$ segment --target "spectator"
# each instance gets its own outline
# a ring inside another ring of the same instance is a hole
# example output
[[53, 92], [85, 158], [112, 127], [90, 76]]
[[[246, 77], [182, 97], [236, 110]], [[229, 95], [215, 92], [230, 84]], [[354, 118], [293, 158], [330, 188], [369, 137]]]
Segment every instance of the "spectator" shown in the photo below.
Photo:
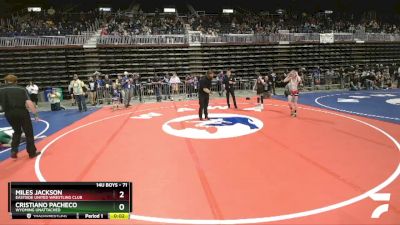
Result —
[[104, 81], [105, 88], [108, 89], [112, 88], [113, 81], [109, 78], [109, 75], [105, 75], [104, 78], [103, 82]]
[[121, 79], [121, 96], [123, 100], [123, 103], [125, 103], [126, 95], [127, 95], [126, 91], [130, 89], [127, 87], [129, 84], [129, 73], [126, 71], [124, 71], [123, 76]]
[[388, 69], [385, 69], [383, 73], [383, 77], [385, 85], [385, 88], [388, 89], [392, 88], [392, 80], [390, 75]]
[[345, 88], [345, 83], [346, 83], [345, 79], [348, 77], [346, 72], [344, 68], [342, 67], [340, 67], [337, 72], [337, 77], [339, 78], [340, 88], [343, 89]]
[[397, 70], [397, 88], [400, 88], [400, 65]]
[[28, 12], [23, 14], [15, 15], [7, 19], [8, 23], [0, 23], [0, 36], [53, 36], [76, 35], [81, 35], [84, 31], [96, 30], [100, 20], [100, 16], [97, 12], [93, 11], [82, 13], [66, 13], [61, 10], [57, 10], [54, 14], [48, 14], [46, 9], [42, 12]]
[[185, 81], [187, 96], [188, 98], [192, 98], [193, 97], [194, 87], [194, 77], [190, 75], [187, 75], [185, 79]]
[[122, 14], [121, 15], [117, 15], [113, 18], [108, 18], [108, 24], [106, 28], [102, 30], [101, 34], [104, 35], [154, 35], [177, 34], [185, 34], [184, 24], [181, 18], [176, 15], [165, 15], [157, 14], [153, 15], [149, 14], [136, 14], [132, 16], [126, 16]]
[[78, 79], [78, 75], [76, 74], [74, 74], [73, 79], [70, 83], [69, 87], [71, 89], [77, 104], [78, 104], [78, 108], [80, 112], [85, 111], [87, 111], [86, 101], [85, 96], [85, 92], [88, 89], [84, 82]]
[[130, 106], [130, 102], [133, 95], [133, 91], [134, 87], [133, 85], [133, 81], [132, 77], [128, 77], [127, 73], [126, 73], [124, 78], [123, 79], [123, 83], [122, 88], [123, 86], [123, 92], [124, 94], [121, 93], [121, 96], [124, 95], [124, 102], [125, 108], [128, 108]]
[[353, 80], [351, 80], [350, 83], [350, 91], [357, 91], [361, 89], [355, 85]]
[[62, 109], [64, 110], [66, 109], [62, 106], [61, 105], [61, 94], [57, 92], [57, 90], [56, 88], [52, 88], [52, 92], [47, 94], [49, 95], [47, 96], [49, 100], [51, 108], [51, 111], [58, 111]]
[[180, 79], [175, 72], [174, 72], [172, 76], [169, 81], [170, 84], [172, 89], [172, 94], [177, 94], [175, 95], [179, 94], [179, 84], [181, 83]]
[[119, 98], [120, 104], [123, 104], [123, 100], [124, 100], [122, 95], [122, 91], [123, 89], [122, 84], [123, 82], [122, 77], [121, 75], [117, 75], [117, 79], [115, 81], [117, 88], [120, 94], [119, 97], [120, 95], [120, 100]]
[[103, 79], [101, 79], [100, 74], [100, 73], [96, 71], [94, 74], [96, 77], [96, 81], [95, 79], [96, 85], [96, 87], [99, 88], [103, 88], [105, 85], [105, 83]]
[[161, 89], [160, 91], [162, 83], [162, 82], [158, 75], [156, 74], [155, 74], [152, 80], [152, 84], [154, 87], [154, 91], [156, 95], [156, 98], [157, 102], [161, 102], [162, 98], [161, 93]]
[[37, 85], [31, 80], [30, 82], [29, 80], [29, 84], [26, 86], [26, 90], [27, 89], [30, 96], [31, 101], [35, 103], [36, 108], [38, 104], [38, 93], [39, 89]]
[[335, 74], [334, 70], [333, 68], [329, 68], [326, 73], [326, 79], [325, 77], [326, 81], [326, 85], [330, 85], [332, 84], [332, 80]]
[[113, 111], [120, 108], [120, 99], [122, 98], [121, 96], [121, 92], [119, 88], [118, 89], [118, 85], [116, 82], [112, 84], [112, 107]]
[[103, 94], [104, 98], [107, 100], [107, 104], [111, 104], [112, 94], [112, 86], [113, 82], [109, 77], [108, 75], [105, 75], [103, 82], [104, 80], [104, 86], [105, 88]]
[[89, 76], [88, 86], [89, 84], [89, 90], [88, 94], [89, 100], [91, 105], [94, 106], [96, 105], [96, 94], [97, 84], [94, 79], [92, 75], [90, 78]]
[[164, 100], [167, 100], [168, 97], [169, 100], [173, 100], [171, 98], [170, 91], [171, 93], [170, 88], [170, 77], [168, 73], [165, 73], [165, 74], [162, 80], [161, 81], [162, 85], [161, 89], [162, 87], [162, 93], [164, 96]]
[[[282, 30], [287, 30], [292, 33], [326, 33], [330, 32], [345, 33], [389, 33], [400, 34], [399, 17], [395, 15], [377, 14], [372, 19], [369, 12], [364, 14], [352, 13], [335, 13], [328, 15], [319, 13], [308, 13], [288, 11], [280, 15], [276, 15], [252, 12], [237, 12], [231, 15], [191, 15], [182, 17], [175, 14], [168, 15], [156, 13], [147, 14], [137, 13], [128, 15], [124, 13], [106, 14], [95, 11], [90, 11], [82, 13], [66, 13], [58, 9], [55, 14], [50, 15], [44, 11], [39, 13], [26, 13], [7, 18], [5, 23], [0, 20], [0, 36], [51, 36], [80, 35], [84, 33], [101, 29], [101, 35], [160, 35], [185, 34], [186, 30], [200, 31], [204, 34], [210, 35], [231, 34], [258, 34], [262, 35], [276, 33]], [[162, 35], [159, 39], [164, 42], [170, 41]], [[102, 28], [99, 24], [105, 24]]]
[[321, 70], [319, 66], [317, 66], [314, 70], [312, 75], [314, 82], [315, 85], [320, 85], [321, 81]]
[[96, 77], [95, 81], [96, 93], [97, 103], [104, 103], [105, 95], [105, 81], [101, 78], [100, 73], [96, 71], [94, 74]]
[[193, 76], [193, 80], [194, 94], [196, 96], [198, 96], [199, 80], [201, 78], [199, 78], [200, 76]]
[[134, 95], [138, 97], [139, 97], [139, 101], [142, 102], [142, 90], [141, 79], [140, 74], [136, 73], [135, 74], [134, 72], [132, 80], [133, 78], [134, 91]]

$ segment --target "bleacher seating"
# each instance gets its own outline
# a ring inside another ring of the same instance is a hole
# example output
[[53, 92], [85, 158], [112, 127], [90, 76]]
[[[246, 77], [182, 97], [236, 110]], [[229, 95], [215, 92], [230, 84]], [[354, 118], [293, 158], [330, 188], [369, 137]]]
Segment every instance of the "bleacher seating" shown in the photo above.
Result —
[[388, 65], [394, 63], [400, 64], [400, 42], [386, 42], [384, 43], [360, 43], [309, 44], [304, 43], [284, 45], [274, 44], [247, 44], [243, 45], [213, 44], [198, 46], [170, 46], [113, 46], [101, 45], [93, 49], [85, 49], [81, 47], [43, 48], [0, 48], [0, 77], [12, 72], [20, 77], [20, 83], [24, 85], [31, 79], [37, 83], [42, 90], [47, 87], [62, 87], [65, 93], [73, 74], [78, 74], [84, 81], [96, 71], [106, 74], [121, 74], [125, 71], [141, 73], [142, 81], [146, 81], [156, 73], [175, 72], [182, 78], [189, 74], [204, 74], [205, 70], [212, 69], [218, 71], [232, 68], [237, 76], [243, 78], [253, 78], [256, 72], [264, 73], [273, 68], [278, 75], [289, 69], [305, 68], [310, 70], [318, 66], [322, 68], [331, 68], [349, 67], [353, 65], [372, 65], [379, 64]]

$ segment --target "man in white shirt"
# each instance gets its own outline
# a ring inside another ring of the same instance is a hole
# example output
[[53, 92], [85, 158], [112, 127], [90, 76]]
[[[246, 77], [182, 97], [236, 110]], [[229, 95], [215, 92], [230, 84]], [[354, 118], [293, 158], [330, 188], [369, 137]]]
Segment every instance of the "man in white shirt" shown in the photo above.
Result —
[[179, 94], [179, 86], [180, 82], [181, 82], [179, 77], [178, 77], [176, 73], [173, 73], [173, 76], [170, 78], [169, 82], [172, 88], [172, 94], [176, 94], [175, 95]]
[[30, 84], [26, 86], [26, 88], [30, 96], [31, 101], [35, 103], [36, 107], [38, 103], [38, 91], [39, 89], [37, 85], [32, 82], [34, 81], [30, 81], [29, 83]]
[[78, 79], [78, 75], [76, 74], [74, 74], [73, 79], [70, 84], [69, 87], [71, 90], [72, 88], [72, 92], [78, 105], [79, 111], [82, 112], [82, 110], [85, 111], [87, 111], [86, 101], [85, 97], [85, 93], [84, 89], [86, 90], [88, 89], [84, 82]]

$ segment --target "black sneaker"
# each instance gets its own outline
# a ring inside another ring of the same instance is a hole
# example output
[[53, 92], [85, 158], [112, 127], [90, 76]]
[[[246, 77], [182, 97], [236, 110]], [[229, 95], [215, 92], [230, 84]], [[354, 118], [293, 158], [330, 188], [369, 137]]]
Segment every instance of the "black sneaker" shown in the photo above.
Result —
[[17, 152], [11, 152], [11, 158], [16, 159], [17, 157]]
[[29, 155], [29, 159], [30, 157], [31, 159], [36, 157], [37, 156], [41, 154], [41, 152], [35, 152], [34, 155]]

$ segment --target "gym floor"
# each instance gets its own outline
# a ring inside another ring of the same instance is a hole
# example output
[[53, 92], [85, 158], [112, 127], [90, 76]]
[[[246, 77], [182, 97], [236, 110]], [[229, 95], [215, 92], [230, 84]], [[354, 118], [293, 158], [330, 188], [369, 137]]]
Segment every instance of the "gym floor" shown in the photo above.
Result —
[[[129, 108], [113, 111], [110, 107], [96, 108], [85, 113], [79, 113], [76, 109], [54, 112], [40, 112], [41, 121], [34, 123], [35, 135], [39, 137], [36, 144], [42, 155], [33, 160], [29, 160], [25, 151], [21, 151], [17, 160], [9, 159], [9, 150], [0, 151], [0, 176], [0, 224], [25, 224], [20, 220], [11, 220], [7, 212], [7, 182], [15, 181], [133, 181], [133, 212], [129, 221], [45, 220], [30, 221], [30, 224], [145, 224], [151, 223], [194, 224], [242, 224], [255, 223], [288, 224], [397, 224], [400, 220], [400, 152], [400, 90], [383, 91], [335, 92], [306, 93], [301, 95], [298, 117], [292, 118], [283, 96], [265, 100], [264, 111], [259, 110], [254, 97], [250, 100], [238, 98], [239, 109], [228, 109], [223, 98], [211, 99], [209, 110], [211, 121], [199, 121], [197, 115], [198, 101], [189, 101], [136, 104]], [[0, 127], [8, 127], [7, 120], [0, 118]]]

